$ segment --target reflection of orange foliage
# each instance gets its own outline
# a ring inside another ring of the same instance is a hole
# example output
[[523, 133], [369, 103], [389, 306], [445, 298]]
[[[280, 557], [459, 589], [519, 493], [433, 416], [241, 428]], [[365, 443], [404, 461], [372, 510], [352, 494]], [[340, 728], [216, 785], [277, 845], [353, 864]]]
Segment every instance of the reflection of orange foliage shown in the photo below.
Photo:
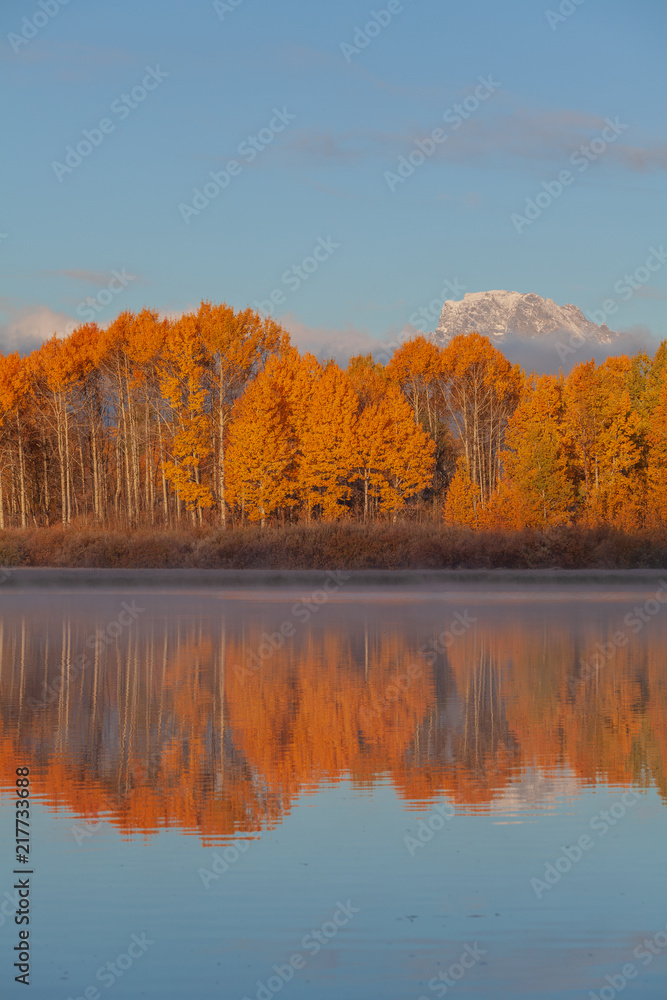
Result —
[[270, 666], [260, 669], [255, 677], [240, 679], [233, 673], [229, 676], [227, 689], [232, 711], [232, 723], [251, 763], [264, 775], [269, 785], [294, 792], [327, 780], [337, 780], [346, 773], [363, 782], [399, 766], [408, 750], [417, 727], [429, 709], [433, 699], [432, 678], [422, 664], [421, 674], [410, 681], [407, 691], [394, 700], [386, 695], [396, 678], [404, 674], [411, 652], [397, 633], [378, 636], [369, 655], [369, 674], [354, 657], [348, 640], [338, 631], [325, 632], [320, 642], [308, 641], [296, 658], [276, 655]]
[[[445, 794], [460, 806], [479, 807], [496, 799], [529, 767], [552, 773], [566, 767], [582, 784], [654, 785], [667, 796], [667, 682], [661, 660], [666, 628], [660, 617], [602, 664], [596, 677], [580, 680], [581, 668], [619, 627], [626, 604], [567, 629], [545, 611], [530, 618], [514, 613], [485, 617], [436, 657], [419, 655], [425, 639], [373, 611], [367, 623], [346, 629], [320, 622], [302, 630], [251, 669], [246, 667], [273, 627], [260, 615], [235, 627], [202, 615], [168, 624], [158, 639], [144, 623], [91, 663], [44, 708], [30, 707], [44, 680], [66, 675], [66, 652], [80, 648], [83, 625], [72, 618], [45, 644], [37, 616], [0, 615], [5, 656], [0, 662], [0, 787], [12, 789], [15, 766], [30, 765], [34, 796], [55, 809], [67, 807], [85, 818], [104, 816], [125, 835], [173, 826], [210, 840], [275, 826], [300, 794], [347, 777], [361, 788], [388, 776], [402, 801], [423, 804]], [[20, 718], [20, 753], [16, 744], [17, 714]]]

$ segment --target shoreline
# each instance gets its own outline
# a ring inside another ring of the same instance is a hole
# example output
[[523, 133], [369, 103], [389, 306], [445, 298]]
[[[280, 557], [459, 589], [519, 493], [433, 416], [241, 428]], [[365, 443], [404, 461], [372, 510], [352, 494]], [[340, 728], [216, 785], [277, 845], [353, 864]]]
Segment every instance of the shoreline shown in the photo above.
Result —
[[354, 522], [315, 522], [309, 525], [257, 526], [181, 530], [141, 529], [124, 530], [73, 526], [58, 526], [0, 530], [0, 588], [5, 572], [29, 572], [34, 578], [38, 571], [89, 572], [91, 581], [98, 581], [100, 572], [159, 574], [163, 581], [175, 572], [180, 585], [191, 580], [201, 582], [220, 572], [226, 586], [236, 579], [242, 587], [265, 574], [271, 585], [281, 586], [282, 578], [308, 582], [329, 571], [356, 573], [366, 583], [376, 580], [441, 581], [449, 579], [474, 581], [499, 580], [502, 573], [519, 575], [508, 579], [526, 579], [529, 572], [543, 574], [538, 579], [574, 579], [573, 573], [589, 573], [594, 581], [603, 580], [605, 572], [667, 572], [667, 528], [659, 532], [628, 533], [606, 526], [584, 528], [572, 526], [552, 530], [513, 532], [488, 532], [451, 528], [436, 520], [419, 523], [404, 521], [361, 524]]
[[418, 590], [448, 589], [454, 586], [503, 588], [509, 585], [524, 587], [546, 586], [563, 588], [603, 586], [607, 588], [638, 587], [659, 587], [663, 580], [667, 589], [667, 569], [544, 569], [342, 570], [184, 569], [150, 569], [17, 567], [0, 569], [0, 602], [3, 592], [30, 590], [133, 589], [154, 590], [255, 590], [269, 589], [286, 591], [303, 588], [324, 589], [333, 598], [337, 591], [407, 588]]

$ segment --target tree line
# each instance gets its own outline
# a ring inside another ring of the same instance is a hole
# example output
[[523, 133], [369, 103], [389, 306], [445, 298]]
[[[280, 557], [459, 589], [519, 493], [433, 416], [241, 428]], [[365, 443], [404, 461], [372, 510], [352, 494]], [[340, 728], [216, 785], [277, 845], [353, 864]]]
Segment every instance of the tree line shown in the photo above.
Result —
[[667, 340], [652, 358], [643, 352], [577, 364], [568, 376], [528, 375], [478, 333], [459, 335], [442, 348], [420, 336], [404, 343], [384, 366], [368, 355], [353, 356], [345, 368], [296, 351], [282, 327], [254, 312], [203, 302], [198, 310], [174, 319], [161, 318], [156, 311], [124, 312], [106, 328], [84, 323], [63, 340], [55, 336], [26, 356], [0, 354], [0, 528], [93, 523], [127, 527], [286, 522], [356, 518], [368, 520], [428, 514], [470, 528], [524, 528], [576, 523], [609, 523], [628, 530], [663, 525], [667, 519]]

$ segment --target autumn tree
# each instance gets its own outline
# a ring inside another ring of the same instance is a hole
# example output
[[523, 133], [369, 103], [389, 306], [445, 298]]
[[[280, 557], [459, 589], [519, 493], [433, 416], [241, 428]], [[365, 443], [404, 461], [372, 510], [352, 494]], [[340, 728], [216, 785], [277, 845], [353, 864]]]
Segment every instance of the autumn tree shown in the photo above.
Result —
[[358, 420], [358, 399], [347, 374], [332, 360], [311, 383], [308, 400], [306, 401], [303, 425], [298, 436], [298, 461], [297, 484], [303, 508], [308, 521], [316, 511], [324, 519], [337, 519], [349, 511], [348, 504], [352, 493], [351, 480], [355, 463]]
[[236, 313], [227, 304], [213, 305], [209, 302], [202, 302], [194, 320], [206, 345], [209, 356], [208, 374], [215, 462], [211, 488], [216, 500], [221, 522], [225, 524], [227, 507], [225, 491], [225, 451], [226, 431], [233, 406], [251, 380], [259, 373], [270, 356], [283, 354], [289, 347], [289, 337], [271, 318], [263, 318], [251, 309]]
[[443, 513], [444, 519], [447, 524], [458, 527], [475, 528], [479, 527], [479, 517], [481, 505], [478, 488], [471, 478], [465, 458], [460, 457], [447, 491]]
[[667, 528], [667, 378], [662, 386], [658, 402], [653, 411], [649, 436], [648, 466], [647, 473], [648, 486], [647, 505], [647, 522], [650, 527]]
[[[86, 467], [78, 424], [78, 401], [77, 390], [92, 365], [92, 358], [82, 347], [82, 333], [76, 330], [76, 336], [61, 341], [54, 335], [29, 357], [33, 388], [40, 402], [41, 417], [48, 422], [55, 435], [59, 471], [61, 520], [63, 525], [70, 524], [74, 512], [79, 513], [79, 497], [85, 491]], [[76, 474], [78, 470], [82, 490], [77, 490]]]
[[21, 359], [17, 352], [4, 357], [0, 356], [0, 430], [2, 434], [3, 452], [3, 466], [0, 470], [0, 526], [4, 528], [4, 473], [7, 468], [10, 474], [12, 507], [20, 512], [20, 526], [26, 528], [28, 516], [27, 481], [25, 443], [30, 397], [32, 389], [27, 363]]
[[162, 430], [162, 419], [165, 402], [161, 397], [161, 377], [164, 365], [163, 351], [169, 323], [160, 320], [156, 312], [147, 309], [136, 315], [125, 310], [100, 334], [99, 363], [104, 380], [108, 408], [114, 430], [112, 437], [113, 449], [114, 513], [133, 524], [138, 524], [148, 505], [154, 507], [156, 500], [150, 483], [158, 468], [164, 473], [164, 449], [157, 444], [158, 456], [154, 459], [152, 450], [156, 421], [158, 435]]
[[467, 474], [476, 488], [480, 503], [484, 505], [496, 485], [500, 472], [500, 459], [507, 423], [518, 403], [522, 376], [518, 365], [511, 365], [487, 338], [473, 332], [453, 337], [443, 350], [441, 369], [437, 385], [442, 407], [448, 415], [464, 461]]
[[545, 375], [530, 381], [515, 412], [509, 420], [506, 436], [506, 450], [502, 455], [503, 481], [497, 502], [501, 500], [509, 527], [543, 527], [565, 523], [573, 516], [574, 486], [566, 437], [564, 433], [563, 379]]
[[203, 465], [211, 455], [211, 419], [206, 374], [210, 361], [195, 319], [192, 315], [185, 315], [170, 328], [165, 347], [164, 369], [161, 379], [161, 388], [174, 416], [174, 423], [170, 445], [171, 458], [164, 463], [164, 473], [188, 511], [202, 520], [202, 511], [213, 506], [213, 498], [210, 486], [203, 481]]
[[387, 377], [398, 383], [412, 408], [416, 422], [422, 422], [434, 439], [438, 429], [438, 412], [436, 402], [436, 384], [442, 368], [441, 349], [422, 335], [405, 342], [395, 351], [386, 368]]
[[434, 443], [421, 426], [416, 424], [410, 407], [396, 384], [388, 383], [385, 388], [384, 394], [375, 401], [360, 406], [357, 427], [356, 460], [356, 475], [361, 485], [363, 496], [363, 516], [366, 521], [372, 510], [378, 513], [391, 512], [394, 518], [407, 501], [415, 497], [432, 482]]
[[293, 499], [296, 447], [292, 431], [290, 406], [284, 387], [284, 366], [288, 363], [272, 357], [261, 372], [248, 386], [233, 408], [229, 425], [225, 461], [226, 467], [227, 501], [238, 510], [242, 519], [258, 522], [264, 527], [268, 519]]
[[565, 412], [564, 429], [571, 443], [584, 519], [591, 523], [608, 523], [627, 528], [636, 527], [640, 514], [644, 486], [641, 473], [642, 457], [642, 420], [630, 397], [631, 360], [626, 356], [608, 359], [597, 368], [592, 360], [575, 366], [564, 383]]
[[395, 352], [386, 368], [387, 377], [398, 383], [412, 408], [415, 420], [422, 425], [434, 442], [435, 452], [434, 487], [440, 491], [451, 479], [457, 459], [455, 446], [447, 423], [448, 412], [444, 404], [442, 393], [438, 391], [439, 380], [443, 370], [443, 349], [424, 337], [419, 336], [403, 343]]

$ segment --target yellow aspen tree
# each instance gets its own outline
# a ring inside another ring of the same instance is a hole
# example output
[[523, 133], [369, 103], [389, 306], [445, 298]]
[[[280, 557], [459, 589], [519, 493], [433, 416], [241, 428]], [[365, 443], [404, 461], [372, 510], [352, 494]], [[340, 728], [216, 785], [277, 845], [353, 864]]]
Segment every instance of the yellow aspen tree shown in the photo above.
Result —
[[601, 468], [600, 483], [594, 514], [597, 521], [609, 523], [626, 530], [632, 530], [639, 526], [641, 515], [643, 486], [640, 474], [641, 448], [639, 442], [641, 420], [632, 405], [628, 391], [624, 390], [618, 397], [610, 399], [603, 426], [598, 441]]
[[276, 373], [277, 362], [272, 358], [263, 370], [248, 386], [233, 408], [229, 425], [225, 459], [225, 476], [228, 503], [239, 511], [241, 518], [260, 523], [263, 528], [270, 517], [293, 500], [296, 449], [291, 424], [290, 406], [281, 381], [281, 372]]
[[359, 398], [360, 406], [364, 407], [371, 403], [378, 403], [383, 396], [387, 382], [387, 376], [386, 369], [380, 364], [374, 360], [371, 354], [357, 355], [350, 358], [347, 368], [347, 373], [351, 383]]
[[583, 518], [588, 523], [610, 523], [622, 528], [636, 528], [640, 519], [644, 486], [642, 480], [642, 420], [630, 396], [632, 365], [628, 356], [610, 358], [597, 368], [592, 361], [575, 366], [565, 381], [565, 431], [572, 443], [574, 460], [578, 475]]
[[[166, 370], [171, 361], [165, 342], [167, 331], [172, 331], [175, 324], [160, 319], [156, 311], [145, 309], [136, 315], [125, 310], [101, 333], [98, 356], [102, 379], [106, 387], [107, 405], [113, 415], [114, 431], [112, 437], [115, 462], [115, 485], [114, 508], [116, 515], [125, 517], [130, 524], [137, 524], [151, 501], [150, 479], [154, 466], [160, 469], [163, 483], [163, 500], [166, 508], [166, 485], [164, 448], [156, 444], [157, 453], [153, 464], [150, 453], [151, 425], [157, 424], [157, 437], [161, 435], [166, 399], [160, 398], [162, 376], [174, 374]], [[142, 456], [144, 472], [144, 481], [142, 490]], [[163, 513], [167, 522], [167, 510]]]
[[74, 467], [75, 446], [74, 411], [73, 401], [76, 385], [85, 376], [86, 357], [73, 343], [73, 338], [59, 340], [55, 335], [43, 343], [39, 349], [31, 354], [28, 359], [32, 386], [42, 405], [42, 416], [50, 425], [55, 434], [59, 471], [61, 511], [62, 525], [70, 524], [75, 511], [76, 501]]
[[563, 427], [564, 410], [562, 380], [548, 375], [530, 381], [515, 412], [509, 421], [506, 437], [507, 450], [503, 454], [503, 473], [510, 489], [505, 491], [506, 502], [512, 498], [512, 510], [508, 510], [508, 519], [514, 527], [543, 527], [565, 523], [571, 519], [575, 492]]
[[517, 406], [522, 386], [523, 375], [518, 365], [512, 365], [488, 338], [474, 332], [455, 336], [442, 350], [441, 372], [438, 379], [438, 389], [443, 410], [447, 412], [466, 463], [468, 475], [477, 488], [480, 501], [484, 504], [495, 487], [500, 473], [501, 454], [507, 422]]
[[165, 349], [165, 368], [161, 380], [161, 388], [174, 416], [174, 425], [170, 445], [172, 458], [163, 462], [165, 475], [188, 510], [202, 522], [202, 511], [213, 506], [214, 501], [210, 486], [203, 481], [202, 467], [211, 454], [211, 421], [206, 374], [208, 363], [207, 351], [192, 316], [184, 316], [169, 329]]
[[405, 342], [395, 351], [386, 367], [386, 374], [389, 379], [398, 383], [412, 408], [416, 422], [422, 422], [434, 438], [437, 431], [437, 409], [435, 401], [435, 386], [442, 367], [441, 349], [422, 335]]
[[646, 408], [651, 414], [659, 402], [663, 386], [667, 377], [667, 339], [661, 341], [651, 361], [646, 374], [645, 392], [646, 402]]
[[585, 517], [589, 518], [596, 502], [595, 498], [599, 489], [600, 471], [597, 443], [602, 421], [602, 400], [598, 374], [593, 360], [575, 365], [566, 379], [564, 389], [565, 415], [565, 432], [572, 445], [579, 497]]
[[297, 478], [298, 490], [306, 516], [309, 522], [315, 511], [324, 520], [340, 518], [348, 512], [347, 504], [352, 492], [350, 482], [354, 467], [358, 401], [347, 374], [332, 360], [311, 384], [298, 445], [299, 456]]
[[210, 355], [209, 374], [215, 457], [212, 484], [221, 522], [226, 523], [225, 456], [226, 430], [233, 406], [248, 384], [264, 366], [270, 356], [284, 354], [289, 348], [289, 337], [271, 318], [264, 318], [250, 309], [236, 313], [227, 304], [213, 305], [209, 302], [202, 302], [196, 314], [196, 320]]
[[447, 423], [448, 413], [444, 408], [442, 395], [438, 390], [438, 381], [443, 371], [443, 350], [421, 335], [402, 344], [394, 353], [385, 369], [387, 378], [399, 384], [413, 411], [415, 421], [421, 423], [435, 443], [434, 488], [441, 492], [451, 476], [456, 462], [456, 449]]
[[443, 512], [444, 522], [455, 527], [477, 528], [479, 524], [479, 510], [481, 506], [478, 487], [472, 480], [468, 468], [468, 463], [463, 455], [458, 460], [456, 470], [447, 490]]
[[294, 441], [295, 453], [299, 453], [314, 387], [321, 375], [323, 370], [317, 359], [310, 353], [300, 354], [296, 348], [289, 347], [271, 363], [271, 372], [285, 397], [289, 411], [291, 432]]
[[[4, 357], [0, 356], [0, 426], [8, 436], [10, 445], [7, 463], [11, 481], [18, 486], [18, 506], [20, 513], [20, 527], [27, 527], [29, 508], [27, 492], [27, 475], [25, 445], [25, 434], [32, 394], [31, 368], [28, 360], [22, 359], [16, 352]], [[4, 511], [3, 478], [4, 468], [0, 468], [0, 526], [4, 527]]]
[[372, 509], [378, 513], [391, 512], [395, 519], [403, 506], [432, 483], [434, 443], [421, 426], [415, 423], [412, 411], [397, 385], [391, 383], [385, 386], [384, 395], [375, 402], [370, 402], [360, 411], [357, 427], [357, 445], [356, 474], [362, 485], [364, 520], [368, 519]]
[[648, 487], [646, 523], [649, 527], [666, 528], [667, 524], [667, 378], [663, 383], [657, 403], [652, 414], [649, 436], [648, 469], [647, 473]]

